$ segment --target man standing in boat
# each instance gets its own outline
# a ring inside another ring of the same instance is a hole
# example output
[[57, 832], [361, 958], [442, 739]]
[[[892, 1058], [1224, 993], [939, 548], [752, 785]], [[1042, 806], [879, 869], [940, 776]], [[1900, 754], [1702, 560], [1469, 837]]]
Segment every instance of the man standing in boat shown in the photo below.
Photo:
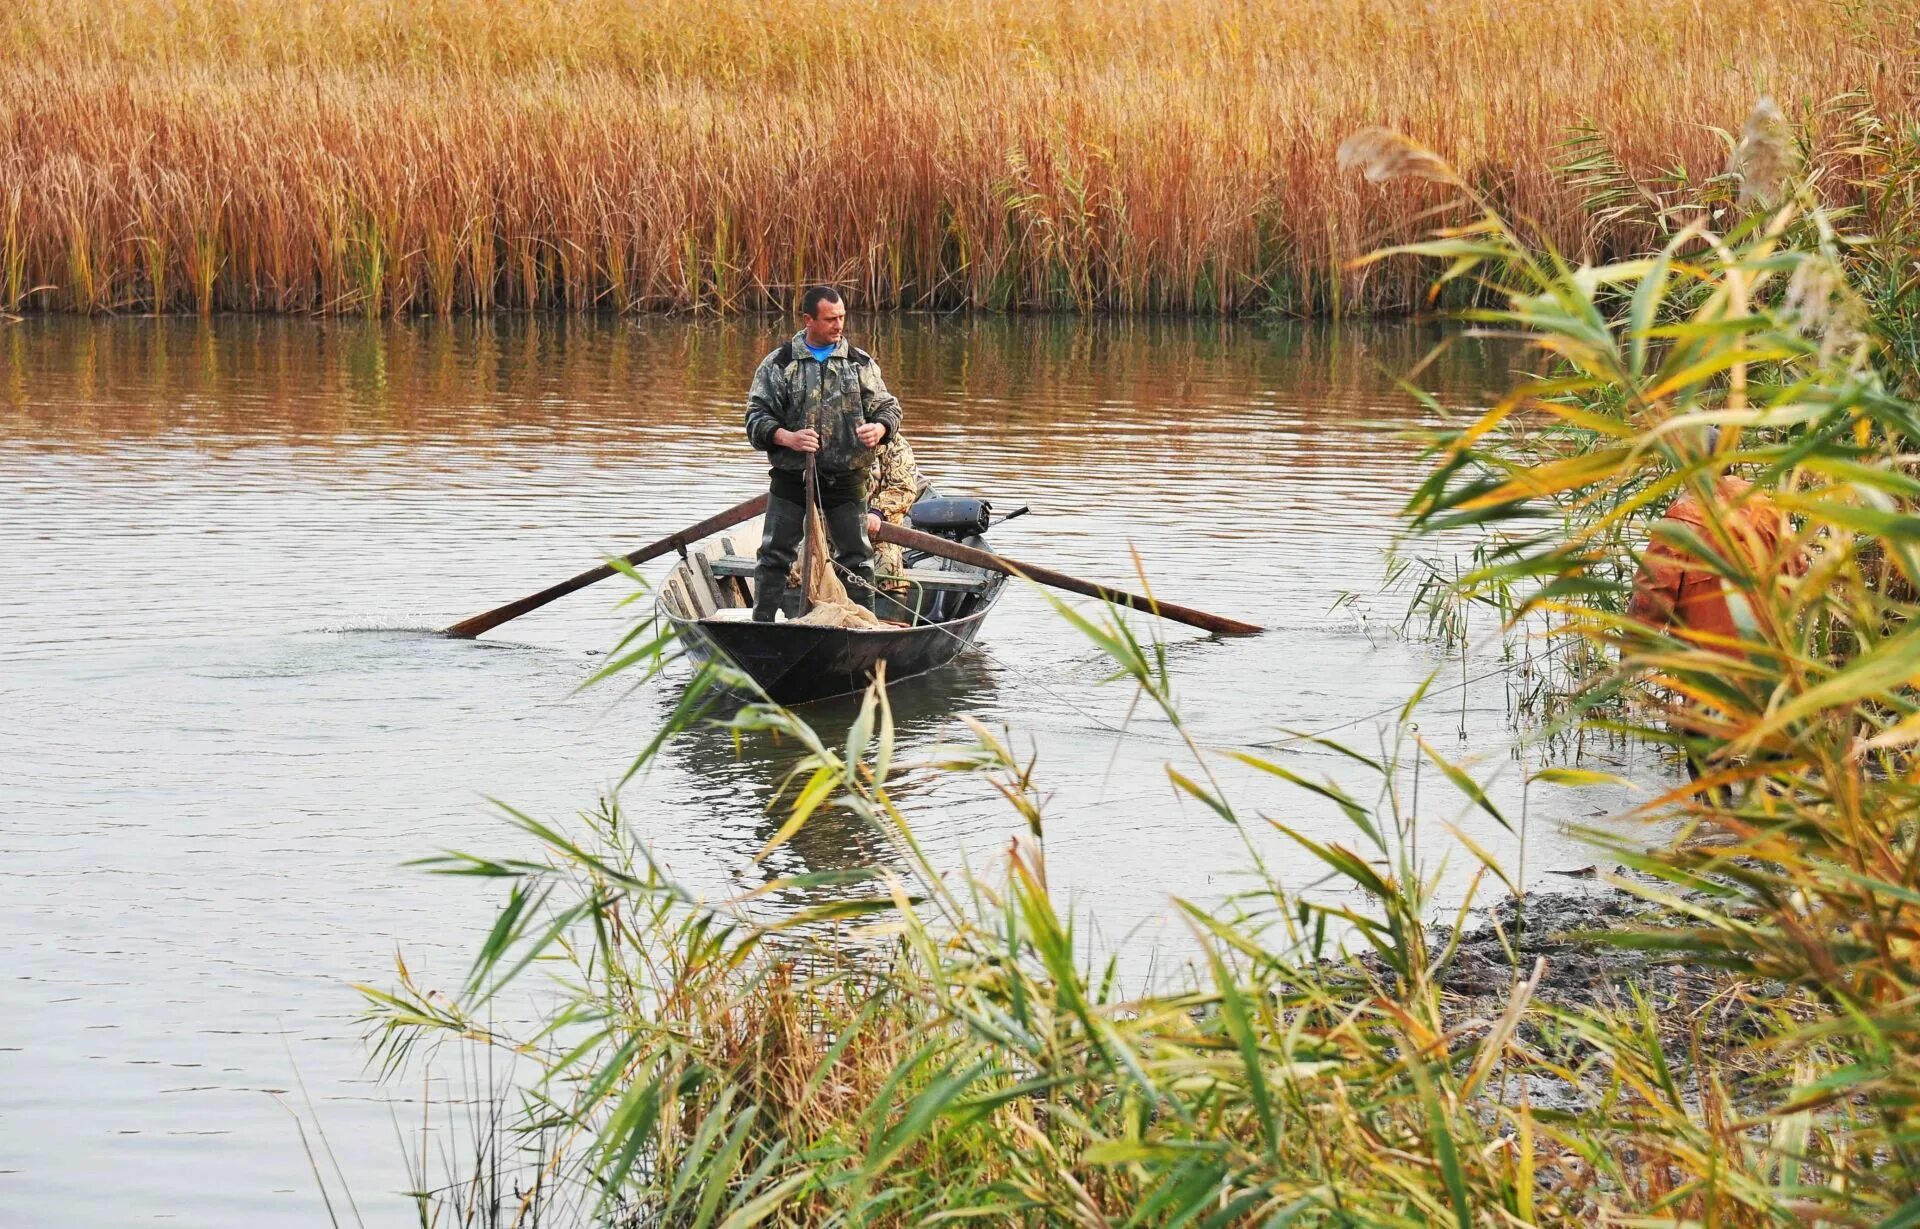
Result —
[[749, 394], [744, 427], [752, 447], [767, 452], [770, 464], [769, 500], [757, 562], [754, 620], [772, 621], [780, 607], [805, 525], [805, 472], [809, 453], [815, 457], [818, 500], [834, 562], [855, 578], [848, 588], [851, 598], [871, 608], [874, 582], [873, 552], [867, 529], [868, 476], [879, 448], [900, 429], [901, 410], [871, 356], [844, 341], [845, 307], [841, 295], [831, 287], [815, 286], [804, 292], [801, 330], [758, 364]]

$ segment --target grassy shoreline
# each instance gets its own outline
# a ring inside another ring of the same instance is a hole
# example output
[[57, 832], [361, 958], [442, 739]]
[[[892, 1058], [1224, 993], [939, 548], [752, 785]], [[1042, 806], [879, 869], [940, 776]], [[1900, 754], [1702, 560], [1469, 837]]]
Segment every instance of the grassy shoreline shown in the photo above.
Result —
[[1763, 0], [1733, 8], [1682, 0], [1623, 7], [1597, 1], [1416, 5], [1389, 0], [1044, 3], [878, 4], [800, 0], [773, 17], [743, 0], [705, 4], [700, 23], [661, 21], [630, 0], [280, 4], [256, 0], [25, 0], [0, 16], [0, 311], [242, 311], [389, 314], [536, 308], [610, 312], [786, 309], [801, 283], [830, 279], [853, 289], [862, 308], [1328, 314], [1405, 311], [1423, 305], [1430, 274], [1413, 262], [1348, 268], [1351, 257], [1417, 231], [1440, 192], [1383, 191], [1335, 172], [1333, 149], [1357, 125], [1380, 122], [1419, 132], [1497, 202], [1569, 252], [1598, 259], [1646, 241], [1639, 223], [1603, 207], [1610, 191], [1658, 193], [1720, 173], [1723, 138], [1759, 92], [1773, 92], [1818, 146], [1839, 152], [1820, 188], [1832, 204], [1867, 205], [1874, 172], [1865, 129], [1911, 124], [1920, 90], [1909, 72], [1920, 5], [1820, 6]]

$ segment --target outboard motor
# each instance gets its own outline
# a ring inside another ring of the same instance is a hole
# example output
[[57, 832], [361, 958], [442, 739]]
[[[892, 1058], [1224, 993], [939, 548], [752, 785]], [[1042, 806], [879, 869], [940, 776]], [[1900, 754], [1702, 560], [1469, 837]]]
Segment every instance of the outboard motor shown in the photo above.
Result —
[[[984, 548], [986, 544], [981, 538], [991, 523], [991, 507], [986, 499], [930, 496], [914, 504], [908, 511], [909, 522], [916, 530], [970, 546]], [[943, 591], [932, 596], [921, 616], [929, 623], [940, 622], [957, 616], [965, 595]], [[944, 570], [960, 567], [946, 559], [934, 557]], [[909, 565], [924, 561], [929, 556], [909, 556]]]
[[957, 542], [984, 534], [991, 521], [991, 508], [987, 499], [936, 497], [923, 498], [909, 509], [909, 517], [912, 527], [922, 532], [951, 539]]

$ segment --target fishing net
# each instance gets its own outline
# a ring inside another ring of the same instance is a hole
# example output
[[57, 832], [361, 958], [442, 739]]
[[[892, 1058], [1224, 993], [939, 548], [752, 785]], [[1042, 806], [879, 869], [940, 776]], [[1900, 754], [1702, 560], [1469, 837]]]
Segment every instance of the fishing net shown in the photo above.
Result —
[[835, 571], [821, 516], [808, 517], [807, 575], [803, 579], [810, 609], [794, 622], [810, 626], [876, 628], [892, 626], [852, 600]]

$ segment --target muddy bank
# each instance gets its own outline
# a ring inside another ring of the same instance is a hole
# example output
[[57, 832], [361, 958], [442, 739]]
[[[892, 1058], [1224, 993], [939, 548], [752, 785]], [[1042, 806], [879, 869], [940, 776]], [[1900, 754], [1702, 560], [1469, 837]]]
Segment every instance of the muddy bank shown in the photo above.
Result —
[[[1648, 1003], [1660, 1047], [1677, 1061], [1712, 1054], [1725, 1068], [1763, 1076], [1769, 1062], [1726, 1061], [1765, 1033], [1755, 1009], [1777, 1006], [1791, 991], [1781, 983], [1744, 981], [1732, 972], [1665, 951], [1649, 952], [1611, 941], [1634, 930], [1681, 929], [1697, 924], [1685, 915], [1608, 885], [1589, 889], [1531, 894], [1520, 905], [1510, 898], [1488, 907], [1461, 937], [1453, 957], [1438, 974], [1450, 1017], [1463, 1029], [1478, 1028], [1507, 1010], [1518, 983], [1541, 971], [1531, 1002], [1537, 1008], [1619, 1014], [1624, 1027], [1637, 1028], [1636, 997]], [[1528, 1076], [1526, 1094], [1534, 1106], [1574, 1112], [1594, 1107], [1608, 1095], [1607, 1065], [1593, 1046], [1574, 1035], [1543, 1028], [1538, 1016], [1522, 1021], [1517, 1035], [1526, 1043], [1554, 1051], [1579, 1078], [1571, 1083], [1536, 1075]]]
[[[1442, 989], [1466, 999], [1508, 998], [1516, 973], [1529, 978], [1538, 960], [1546, 961], [1535, 995], [1539, 1002], [1570, 1008], [1622, 1006], [1630, 1001], [1629, 989], [1638, 990], [1660, 1008], [1685, 1006], [1734, 977], [1727, 970], [1667, 951], [1643, 951], [1612, 940], [1637, 930], [1684, 930], [1699, 924], [1691, 917], [1607, 884], [1589, 889], [1528, 894], [1521, 904], [1509, 898], [1478, 912], [1480, 920], [1462, 935], [1454, 957], [1440, 973]], [[1756, 995], [1775, 997], [1786, 992], [1786, 986], [1767, 981], [1749, 986]], [[1676, 894], [1689, 903], [1718, 908], [1725, 903], [1704, 894], [1680, 892]], [[1616, 876], [1632, 878], [1624, 868], [1615, 867]]]
[[1684, 925], [1687, 919], [1617, 888], [1597, 885], [1590, 890], [1532, 893], [1519, 902], [1509, 898], [1482, 911], [1479, 922], [1463, 933], [1454, 957], [1440, 973], [1442, 989], [1468, 999], [1505, 998], [1511, 991], [1516, 973], [1529, 978], [1538, 959], [1546, 961], [1535, 998], [1559, 1006], [1606, 1005], [1624, 1000], [1628, 986], [1677, 995], [1692, 975], [1707, 976], [1709, 971], [1675, 964], [1668, 953], [1655, 954], [1620, 946], [1594, 935]]

